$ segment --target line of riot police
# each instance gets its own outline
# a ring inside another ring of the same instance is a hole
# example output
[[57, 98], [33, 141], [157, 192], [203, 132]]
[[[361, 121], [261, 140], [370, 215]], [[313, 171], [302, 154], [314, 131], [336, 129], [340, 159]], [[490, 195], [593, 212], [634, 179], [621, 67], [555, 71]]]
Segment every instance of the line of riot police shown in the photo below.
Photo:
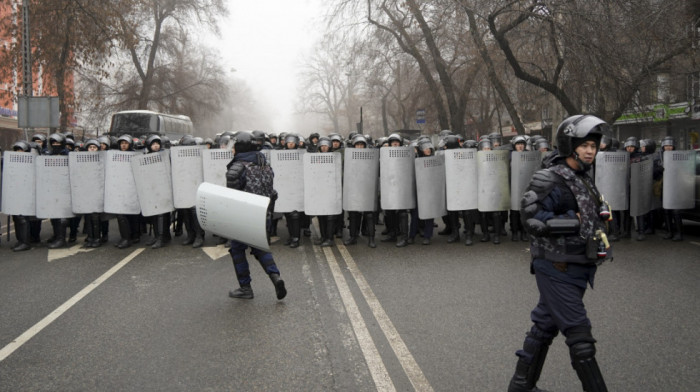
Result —
[[[280, 195], [274, 205], [269, 236], [277, 236], [278, 221], [284, 216], [289, 234], [285, 244], [293, 248], [300, 246], [303, 237], [310, 237], [311, 217], [317, 217], [320, 230], [319, 246], [332, 246], [334, 237], [343, 238], [343, 228], [349, 228], [344, 244], [355, 245], [361, 235], [366, 237], [368, 246], [376, 248], [375, 229], [383, 214], [385, 239], [400, 248], [413, 243], [419, 234], [424, 245], [430, 245], [436, 217], [443, 220], [448, 243], [459, 242], [462, 226], [465, 246], [473, 245], [476, 227], [481, 229], [481, 241], [499, 244], [509, 220], [512, 241], [527, 240], [519, 215], [519, 200], [533, 173], [545, 165], [551, 149], [547, 140], [540, 136], [517, 136], [503, 146], [500, 134], [490, 134], [475, 142], [443, 130], [438, 136], [436, 148], [429, 136], [408, 140], [397, 133], [373, 141], [369, 135], [311, 134], [308, 139], [293, 133], [271, 134], [251, 130], [258, 149], [263, 152], [275, 172], [274, 187]], [[225, 131], [216, 141], [186, 136], [172, 146], [167, 138], [153, 135], [143, 140], [129, 137], [111, 138], [104, 136], [81, 143], [69, 154], [76, 144], [61, 134], [37, 135], [29, 142], [17, 142], [9, 160], [6, 152], [5, 184], [3, 188], [3, 212], [13, 216], [18, 241], [13, 250], [26, 250], [39, 239], [40, 219], [51, 219], [54, 234], [49, 240], [50, 249], [75, 241], [80, 216], [85, 216], [86, 247], [96, 247], [107, 241], [109, 218], [116, 217], [121, 237], [116, 246], [122, 249], [140, 241], [150, 222], [154, 235], [146, 244], [156, 249], [171, 241], [170, 226], [173, 219], [175, 236], [181, 235], [183, 224], [189, 233], [183, 245], [203, 246], [204, 234], [195, 215], [195, 191], [203, 180], [225, 186], [225, 166], [232, 158], [228, 145], [237, 134]], [[685, 196], [664, 196], [664, 218], [671, 238], [681, 239], [679, 212], [694, 195], [694, 187], [688, 197], [684, 184], [692, 155], [692, 172], [694, 176], [694, 154], [669, 155], [666, 165], [662, 154], [654, 153], [653, 142], [645, 141], [646, 155], [611, 151], [615, 141], [604, 138], [596, 169], [596, 181], [613, 210], [613, 240], [629, 232], [630, 217], [636, 217], [640, 235], [654, 227], [654, 194], [679, 191]], [[61, 162], [44, 162], [48, 156], [63, 156]], [[673, 139], [664, 139], [663, 146], [673, 151]], [[14, 155], [24, 153], [35, 158], [21, 160]], [[674, 177], [661, 184], [660, 178]], [[72, 228], [67, 240], [66, 227]]]
[[[145, 170], [141, 186], [142, 202], [138, 198], [131, 161], [134, 157], [168, 151], [171, 146], [169, 138], [156, 135], [140, 138], [123, 135], [117, 138], [105, 135], [76, 143], [73, 134], [54, 133], [47, 136], [37, 133], [29, 141], [19, 140], [3, 156], [3, 168], [2, 211], [13, 219], [17, 241], [12, 248], [15, 252], [31, 249], [31, 244], [40, 242], [42, 219], [50, 219], [53, 232], [46, 245], [51, 249], [60, 248], [76, 241], [80, 222], [84, 216], [83, 234], [87, 234], [84, 247], [95, 248], [108, 241], [109, 219], [116, 218], [120, 233], [120, 240], [115, 246], [125, 248], [139, 242], [142, 234], [148, 233], [148, 224], [152, 227], [154, 235], [146, 244], [156, 249], [170, 241], [170, 216], [175, 216], [175, 236], [183, 235], [183, 223], [187, 230], [187, 238], [182, 245], [203, 246], [204, 235], [194, 215], [194, 205], [181, 205], [169, 212], [161, 200], [149, 203], [150, 195], [158, 193], [156, 176]], [[199, 150], [214, 146], [213, 140], [187, 135], [174, 143], [178, 149], [187, 147]], [[160, 210], [156, 214], [144, 214], [141, 208], [155, 203]], [[227, 149], [219, 164], [224, 166], [231, 158]], [[191, 185], [197, 179], [190, 181], [183, 192], [192, 193]], [[169, 158], [166, 174], [170, 177]], [[175, 174], [176, 180], [183, 176]]]

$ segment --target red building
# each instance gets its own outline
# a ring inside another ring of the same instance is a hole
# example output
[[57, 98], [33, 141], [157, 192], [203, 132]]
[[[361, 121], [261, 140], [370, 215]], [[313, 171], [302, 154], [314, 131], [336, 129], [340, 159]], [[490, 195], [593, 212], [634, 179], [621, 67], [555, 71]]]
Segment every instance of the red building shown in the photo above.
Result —
[[[10, 147], [16, 141], [25, 138], [24, 130], [18, 128], [17, 113], [17, 97], [21, 95], [23, 90], [23, 77], [21, 57], [16, 57], [14, 50], [21, 44], [22, 13], [22, 0], [0, 1], [0, 67], [3, 67], [0, 71], [0, 146], [4, 150]], [[32, 68], [33, 96], [57, 96], [56, 84], [52, 75], [44, 71], [40, 64], [33, 60]], [[67, 91], [73, 96], [74, 81], [71, 74], [65, 81]], [[36, 129], [29, 131], [30, 135], [39, 132], [48, 133], [49, 129]], [[42, 23], [30, 19], [30, 23]], [[72, 113], [69, 113], [69, 118], [72, 118]]]

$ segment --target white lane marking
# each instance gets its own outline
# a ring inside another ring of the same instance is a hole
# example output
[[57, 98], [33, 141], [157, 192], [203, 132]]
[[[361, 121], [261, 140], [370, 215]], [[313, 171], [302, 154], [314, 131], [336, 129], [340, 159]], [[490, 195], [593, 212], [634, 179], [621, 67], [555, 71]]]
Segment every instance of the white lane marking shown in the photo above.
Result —
[[346, 247], [341, 242], [336, 240], [337, 247], [347, 266], [369, 306], [380, 327], [384, 333], [411, 383], [416, 391], [434, 391], [404, 342], [359, 269], [353, 259]]
[[142, 252], [144, 248], [137, 249], [79, 292], [57, 308], [47, 316], [0, 350], [0, 363], [16, 350], [67, 311], [101, 284], [127, 264]]
[[[376, 388], [379, 391], [394, 391], [396, 390], [378, 351], [373, 341], [341, 270], [333, 254], [332, 249], [327, 248], [323, 248], [324, 253], [330, 269], [337, 286], [359, 344], [365, 358]], [[314, 248], [318, 247], [314, 244]]]
[[89, 252], [97, 248], [83, 248], [83, 244], [77, 244], [67, 248], [49, 249], [47, 258], [49, 262], [60, 259], [72, 256], [79, 253], [84, 252]]

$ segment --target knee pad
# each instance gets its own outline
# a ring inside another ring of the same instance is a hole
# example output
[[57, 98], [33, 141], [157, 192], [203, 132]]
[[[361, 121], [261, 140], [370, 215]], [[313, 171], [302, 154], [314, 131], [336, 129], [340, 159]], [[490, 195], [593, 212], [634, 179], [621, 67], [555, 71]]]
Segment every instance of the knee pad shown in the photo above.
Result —
[[566, 331], [566, 343], [569, 347], [572, 360], [583, 360], [593, 358], [596, 352], [594, 343], [597, 341], [592, 336], [590, 326], [580, 326], [578, 327], [572, 327]]

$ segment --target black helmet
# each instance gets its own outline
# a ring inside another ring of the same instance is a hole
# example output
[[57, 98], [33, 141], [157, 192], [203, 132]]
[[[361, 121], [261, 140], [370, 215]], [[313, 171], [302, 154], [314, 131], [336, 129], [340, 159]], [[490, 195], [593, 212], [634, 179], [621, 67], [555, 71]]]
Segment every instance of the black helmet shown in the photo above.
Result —
[[612, 151], [616, 151], [619, 150], [620, 146], [620, 143], [618, 139], [614, 138], [612, 138], [611, 141], [611, 146], [610, 150]]
[[84, 149], [87, 150], [90, 145], [92, 145], [96, 146], [99, 151], [100, 147], [100, 142], [96, 139], [89, 139], [85, 142], [84, 147]]
[[119, 147], [122, 141], [126, 141], [129, 145], [129, 149], [132, 149], [133, 145], [133, 140], [131, 136], [127, 134], [124, 134], [117, 139], [116, 143], [118, 147]]
[[392, 133], [388, 138], [387, 140], [389, 143], [390, 146], [393, 141], [397, 141], [401, 144], [399, 145], [403, 145], [403, 140], [401, 136], [397, 133]]
[[161, 137], [162, 143], [162, 148], [164, 148], [169, 149], [171, 146], [171, 142], [168, 136], [163, 136]]
[[315, 138], [317, 139], [316, 143], [318, 143], [320, 140], [320, 134], [316, 132], [310, 134], [308, 140], [313, 143], [313, 139]]
[[608, 126], [605, 121], [595, 116], [589, 115], [575, 115], [565, 119], [558, 127], [556, 137], [559, 157], [567, 157], [573, 154], [576, 147], [582, 143], [586, 139], [592, 138], [595, 142], [596, 147], [598, 147], [603, 134], [603, 129]]
[[254, 136], [249, 132], [239, 132], [234, 139], [234, 148], [237, 153], [242, 153], [246, 152], [257, 151], [258, 147], [257, 148], [257, 143]]
[[623, 148], [632, 147], [634, 147], [636, 152], [638, 150], [640, 146], [637, 138], [633, 136], [631, 136], [626, 139], [624, 143]]
[[366, 146], [364, 147], [369, 147], [368, 142], [365, 136], [361, 134], [358, 134], [352, 139], [351, 144], [354, 148], [357, 144], [362, 143]]
[[64, 147], [66, 143], [66, 139], [64, 135], [60, 133], [54, 133], [49, 136], [49, 144], [56, 142], [60, 143]]
[[30, 141], [37, 142], [35, 141], [39, 141], [41, 142], [42, 146], [46, 147], [46, 141], [47, 139], [45, 135], [40, 133], [33, 135]]
[[537, 140], [533, 146], [535, 151], [539, 151], [543, 148], [547, 150], [545, 151], [550, 151], [550, 147], [549, 143], [546, 138], [542, 137]]
[[193, 146], [197, 145], [196, 139], [191, 135], [184, 135], [180, 140], [178, 145], [183, 146]]
[[30, 152], [31, 148], [30, 144], [23, 140], [22, 140], [15, 142], [12, 146], [12, 151], [21, 152]]
[[523, 135], [518, 135], [512, 138], [511, 143], [513, 146], [520, 143], [525, 144], [527, 144], [527, 138]]
[[478, 142], [475, 140], [470, 140], [472, 139], [464, 141], [464, 142], [462, 146], [464, 148], [469, 148], [474, 149], [478, 147]]
[[330, 138], [324, 136], [319, 138], [317, 144], [319, 150], [320, 152], [320, 147], [324, 146], [328, 146], [330, 150], [332, 147], [332, 143], [330, 139]]
[[492, 149], [493, 147], [492, 143], [490, 139], [491, 138], [485, 137], [487, 138], [481, 138], [481, 139], [478, 143], [478, 150], [482, 151], [483, 150], [486, 148]]
[[97, 140], [99, 143], [98, 148], [99, 146], [101, 150], [101, 146], [103, 143], [106, 147], [106, 150], [109, 150], [111, 143], [111, 142], [110, 138], [106, 135], [102, 135], [97, 138]]
[[224, 148], [224, 149], [228, 148], [228, 144], [229, 144], [232, 138], [228, 135], [223, 135], [218, 138], [218, 142], [219, 148]]
[[672, 146], [675, 150], [675, 138], [674, 140], [673, 136], [667, 136], [662, 139], [661, 144], [662, 148], [665, 146]]
[[146, 140], [145, 145], [147, 149], [151, 152], [153, 152], [152, 148], [152, 144], [156, 143], [160, 145], [162, 148], [162, 141], [161, 136], [153, 134], [155, 135], [150, 135]]
[[[417, 146], [418, 150], [418, 156], [421, 157], [434, 155], [435, 150], [434, 146], [431, 141], [427, 140], [421, 140], [423, 141], [419, 142]], [[428, 155], [427, 155], [423, 152], [427, 149], [428, 149], [432, 152]]]
[[287, 134], [284, 140], [285, 148], [287, 148], [287, 144], [290, 143], [294, 143], [294, 147], [292, 148], [297, 148], [299, 143], [299, 138], [297, 135], [293, 134], [289, 133], [291, 134]]
[[502, 136], [501, 134], [497, 132], [494, 132], [488, 135], [488, 136], [493, 146], [496, 146], [497, 143], [500, 146], [502, 143]]
[[446, 135], [443, 140], [445, 148], [448, 149], [452, 149], [459, 148], [460, 146], [460, 138], [456, 135]]
[[652, 154], [655, 152], [656, 148], [656, 143], [654, 140], [650, 139], [643, 139], [641, 140], [640, 141], [640, 148], [645, 146], [645, 149], [644, 154], [647, 155]]
[[257, 150], [261, 150], [263, 145], [265, 141], [266, 136], [264, 132], [259, 130], [253, 130], [251, 133], [253, 137], [253, 139], [257, 147]]

